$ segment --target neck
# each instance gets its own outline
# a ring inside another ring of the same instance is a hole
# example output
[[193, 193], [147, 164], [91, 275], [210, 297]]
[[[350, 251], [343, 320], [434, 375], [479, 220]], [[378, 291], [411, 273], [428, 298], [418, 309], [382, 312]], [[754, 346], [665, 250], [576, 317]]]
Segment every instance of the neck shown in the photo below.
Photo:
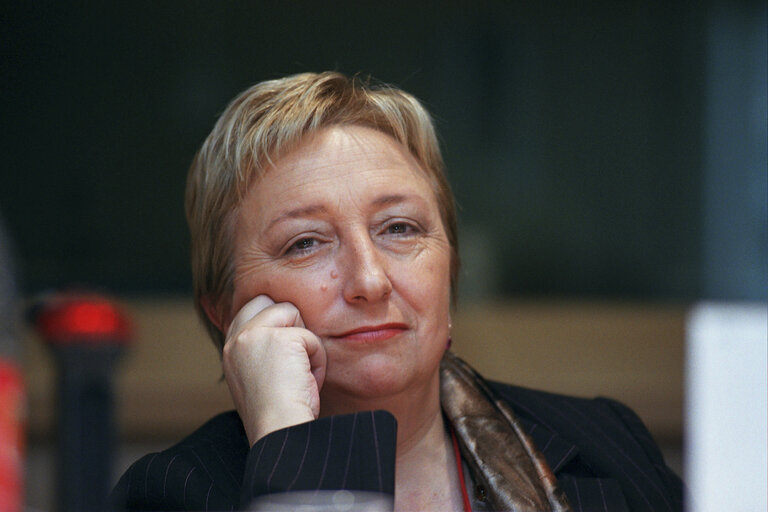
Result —
[[406, 386], [399, 392], [376, 397], [364, 396], [356, 396], [326, 387], [322, 390], [321, 399], [321, 416], [344, 414], [360, 411], [375, 410], [386, 410], [394, 415], [398, 423], [397, 446], [397, 454], [398, 458], [409, 451], [420, 443], [422, 439], [430, 435], [434, 435], [435, 425], [442, 425], [442, 418], [439, 392], [439, 373], [435, 372], [434, 376], [425, 383]]
[[[325, 396], [322, 401], [323, 405], [322, 416], [347, 413], [355, 411], [384, 409], [392, 413], [398, 421], [395, 481], [395, 510], [460, 510], [462, 501], [457, 472], [450, 436], [445, 428], [441, 409], [439, 391], [439, 373], [434, 379], [422, 388], [409, 387], [402, 393], [374, 399], [366, 398], [346, 397], [342, 400], [330, 400]], [[330, 404], [343, 404], [343, 407], [331, 407]]]
[[436, 510], [440, 511], [453, 510], [461, 510], [462, 497], [457, 468], [457, 462], [454, 456], [451, 438], [445, 426], [438, 399], [436, 411], [422, 422], [406, 425], [402, 434], [398, 428], [398, 441], [396, 459], [395, 488], [395, 510]]

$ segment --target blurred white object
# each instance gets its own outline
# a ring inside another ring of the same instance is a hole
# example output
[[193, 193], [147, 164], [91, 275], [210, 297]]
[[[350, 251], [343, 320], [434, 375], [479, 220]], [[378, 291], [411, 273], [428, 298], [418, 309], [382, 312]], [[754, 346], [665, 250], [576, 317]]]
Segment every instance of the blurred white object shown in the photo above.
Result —
[[768, 480], [767, 434], [768, 414], [768, 380], [767, 376], [768, 354], [768, 304], [728, 304], [702, 303], [692, 310], [687, 320], [685, 475], [688, 492], [686, 509], [690, 512], [726, 511], [761, 512], [768, 510], [766, 487]]
[[294, 491], [264, 495], [257, 498], [247, 510], [251, 512], [259, 512], [263, 511], [274, 512], [384, 512], [394, 510], [393, 495], [375, 492], [340, 490], [318, 490], [316, 491]]

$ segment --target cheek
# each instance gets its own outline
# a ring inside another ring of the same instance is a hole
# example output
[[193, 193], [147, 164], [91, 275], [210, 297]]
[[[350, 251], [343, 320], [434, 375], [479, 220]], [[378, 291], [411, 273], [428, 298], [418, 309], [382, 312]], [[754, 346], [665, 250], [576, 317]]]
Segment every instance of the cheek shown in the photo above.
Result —
[[449, 308], [450, 298], [450, 270], [449, 257], [441, 253], [415, 262], [409, 262], [399, 267], [398, 274], [401, 291], [409, 297], [409, 301], [420, 310], [433, 310], [439, 308]]
[[338, 275], [332, 271], [311, 269], [302, 269], [289, 271], [284, 270], [265, 280], [260, 290], [254, 290], [255, 294], [263, 293], [268, 295], [276, 302], [290, 302], [298, 308], [307, 326], [314, 324], [316, 319], [321, 318], [326, 314], [329, 305], [338, 291]]
[[320, 272], [318, 279], [314, 280], [315, 283], [319, 283], [318, 290], [321, 294], [325, 295], [336, 291], [336, 287], [338, 286], [338, 280], [339, 274], [337, 270], [334, 268], [327, 272]]

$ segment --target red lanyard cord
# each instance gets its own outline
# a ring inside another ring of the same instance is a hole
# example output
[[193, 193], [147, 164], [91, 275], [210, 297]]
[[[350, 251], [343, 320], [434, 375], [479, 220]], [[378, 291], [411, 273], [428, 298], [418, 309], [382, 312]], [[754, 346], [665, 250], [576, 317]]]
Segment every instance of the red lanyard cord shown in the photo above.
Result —
[[457, 463], [458, 474], [463, 501], [464, 512], [472, 512], [471, 504], [467, 493], [462, 462], [461, 456], [457, 439], [453, 426], [451, 424], [450, 429], [455, 458]]

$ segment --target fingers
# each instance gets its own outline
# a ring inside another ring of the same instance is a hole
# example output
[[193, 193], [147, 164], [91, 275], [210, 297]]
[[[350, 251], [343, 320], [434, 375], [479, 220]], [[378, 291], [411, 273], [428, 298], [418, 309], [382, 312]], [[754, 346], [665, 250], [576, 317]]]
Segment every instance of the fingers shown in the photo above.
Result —
[[234, 334], [242, 330], [245, 325], [248, 324], [258, 316], [257, 325], [265, 327], [305, 327], [299, 311], [293, 304], [285, 302], [277, 304], [268, 296], [263, 294], [257, 296], [246, 303], [234, 317], [229, 327], [227, 334], [227, 340]]

